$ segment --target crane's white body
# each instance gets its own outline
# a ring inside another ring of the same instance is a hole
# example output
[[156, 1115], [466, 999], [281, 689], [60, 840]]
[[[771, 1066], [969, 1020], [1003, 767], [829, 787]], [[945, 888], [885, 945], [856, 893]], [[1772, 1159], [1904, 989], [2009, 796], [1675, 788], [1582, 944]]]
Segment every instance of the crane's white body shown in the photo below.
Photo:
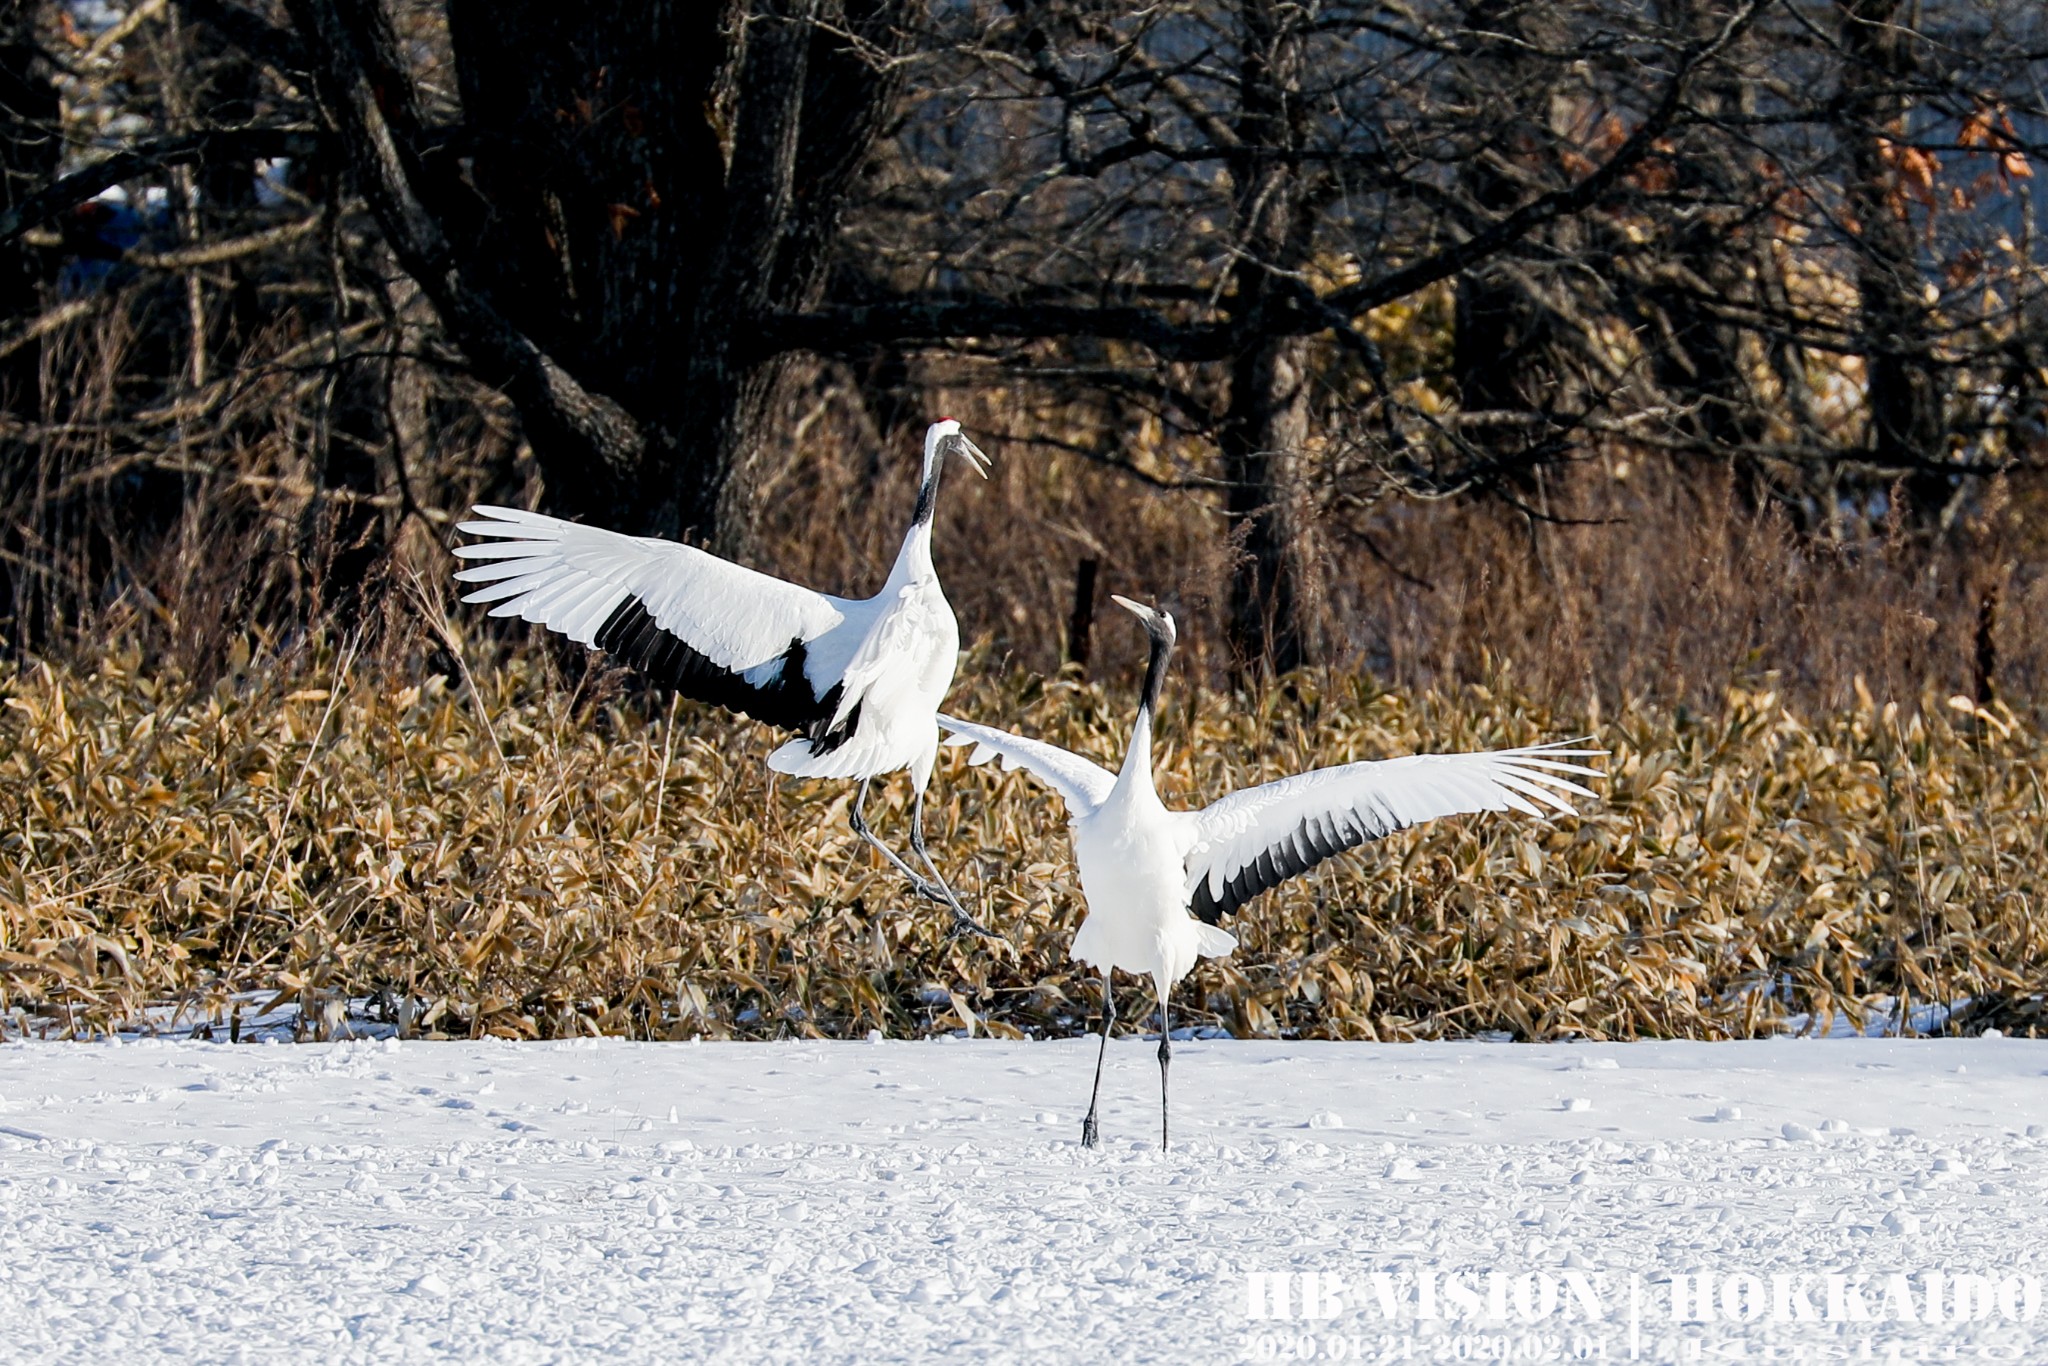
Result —
[[[461, 582], [484, 585], [463, 600], [490, 604], [493, 616], [516, 616], [621, 658], [678, 691], [799, 732], [767, 757], [771, 769], [796, 776], [862, 781], [907, 768], [913, 781], [912, 846], [924, 857], [920, 806], [940, 744], [935, 715], [954, 676], [959, 649], [958, 624], [939, 584], [931, 555], [932, 519], [943, 459], [956, 452], [980, 472], [987, 458], [946, 418], [927, 431], [917, 511], [882, 589], [864, 600], [836, 597], [773, 578], [680, 543], [622, 534], [517, 509], [480, 505], [460, 530], [487, 539], [454, 548], [456, 556], [485, 562], [455, 575]], [[856, 799], [852, 825], [925, 893], [951, 905], [961, 923], [973, 925], [934, 867], [928, 884], [867, 830]]]
[[1072, 958], [1105, 973], [1114, 968], [1151, 977], [1162, 997], [1204, 957], [1224, 956], [1236, 948], [1236, 937], [1191, 915], [1186, 891], [1186, 861], [1195, 833], [1188, 815], [1167, 810], [1157, 795], [1150, 770], [1150, 718], [1142, 714], [1122, 771], [1098, 806], [1071, 818], [1070, 833], [1088, 911], [1069, 949]]
[[959, 650], [958, 625], [932, 565], [930, 524], [911, 527], [883, 589], [870, 598], [850, 600], [799, 588], [676, 542], [625, 535], [522, 510], [479, 505], [480, 520], [462, 524], [466, 532], [512, 538], [457, 547], [456, 554], [496, 561], [456, 575], [464, 581], [501, 580], [464, 598], [473, 603], [496, 602], [492, 616], [519, 616], [592, 647], [602, 626], [623, 603], [635, 598], [659, 626], [718, 667], [760, 688], [776, 678], [795, 640], [806, 646], [802, 672], [817, 696], [842, 688], [829, 722], [836, 727], [859, 707], [850, 735], [827, 754], [812, 754], [809, 740], [793, 740], [771, 753], [769, 767], [797, 776], [858, 779], [910, 768], [920, 789], [927, 783], [939, 742], [935, 714], [952, 682]]
[[1236, 792], [1197, 812], [1172, 811], [1159, 800], [1151, 772], [1151, 715], [1142, 708], [1121, 771], [1115, 775], [1062, 748], [940, 714], [951, 745], [971, 745], [973, 765], [1000, 758], [1005, 768], [1028, 770], [1059, 792], [1067, 805], [1074, 856], [1086, 900], [1086, 915], [1069, 951], [1073, 959], [1103, 970], [1114, 968], [1152, 977], [1165, 990], [1185, 976], [1200, 957], [1224, 956], [1236, 947], [1235, 937], [1190, 912], [1204, 888], [1214, 897], [1276, 855], [1312, 867], [1322, 846], [1347, 847], [1436, 817], [1464, 812], [1573, 810], [1556, 792], [1593, 795], [1562, 774], [1596, 772], [1568, 760], [1595, 752], [1552, 745], [1454, 755], [1413, 756], [1316, 770]]
[[829, 688], [836, 681], [844, 690], [832, 722], [841, 723], [857, 705], [860, 712], [846, 741], [827, 753], [815, 753], [809, 740], [791, 740], [772, 752], [766, 763], [775, 771], [811, 778], [865, 778], [907, 768], [920, 792], [928, 785], [939, 743], [936, 714], [953, 680], [959, 653], [958, 625], [932, 565], [929, 523], [911, 528], [884, 587], [870, 599], [835, 602], [841, 621], [808, 642], [807, 676]]
[[[622, 607], [638, 607], [661, 631], [740, 691], [790, 687], [793, 664], [818, 706], [830, 697], [833, 706], [814, 717], [836, 741], [827, 749], [808, 739], [793, 740], [774, 751], [768, 762], [776, 771], [816, 778], [866, 778], [908, 768], [921, 791], [928, 781], [939, 740], [934, 716], [953, 678], [959, 647], [957, 623], [932, 564], [929, 511], [921, 498], [920, 517], [909, 527], [886, 582], [872, 598], [845, 599], [781, 581], [680, 543], [626, 535], [521, 510], [480, 505], [462, 531], [498, 539], [456, 547], [457, 556], [489, 562], [456, 575], [463, 582], [489, 584], [464, 598], [470, 603], [493, 603], [492, 616], [519, 616], [591, 647], [606, 648], [600, 636]], [[922, 484], [934, 489], [947, 438], [958, 436], [958, 424], [947, 420], [928, 432]]]
[[[1157, 796], [1151, 769], [1153, 719], [1175, 631], [1170, 615], [1118, 598], [1144, 621], [1153, 641], [1144, 695], [1121, 770], [1116, 775], [1058, 746], [946, 716], [937, 717], [952, 745], [971, 745], [970, 764], [1000, 759], [1005, 768], [1026, 770], [1059, 792], [1068, 810], [1073, 852], [1087, 907], [1069, 956], [1102, 972], [1106, 1005], [1113, 969], [1151, 977], [1165, 1025], [1171, 988], [1203, 958], [1227, 955], [1238, 941], [1215, 922], [1264, 890], [1358, 844], [1432, 818], [1463, 812], [1511, 810], [1533, 815], [1573, 809], [1561, 794], [1594, 795], [1565, 775], [1597, 772], [1571, 760], [1599, 752], [1557, 744], [1457, 755], [1418, 756], [1315, 770], [1230, 794], [1198, 812], [1172, 812]], [[1170, 1031], [1162, 1029], [1162, 1144]], [[1095, 1142], [1095, 1105], [1091, 1102], [1082, 1142]], [[1112, 1016], [1105, 1010], [1105, 1042]]]

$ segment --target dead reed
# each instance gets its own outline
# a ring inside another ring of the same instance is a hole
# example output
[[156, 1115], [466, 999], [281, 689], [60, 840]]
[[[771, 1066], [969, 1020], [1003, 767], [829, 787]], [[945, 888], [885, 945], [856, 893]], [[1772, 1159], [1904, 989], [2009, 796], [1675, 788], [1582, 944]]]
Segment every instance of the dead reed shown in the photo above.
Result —
[[[122, 647], [82, 666], [32, 661], [0, 677], [0, 1005], [14, 1029], [87, 1036], [171, 1004], [182, 1028], [218, 1017], [231, 992], [264, 989], [331, 1021], [339, 998], [368, 997], [419, 1034], [680, 1037], [1085, 1029], [1094, 991], [1064, 955], [1080, 907], [1057, 801], [1026, 780], [943, 760], [932, 794], [941, 855], [1015, 952], [953, 942], [846, 829], [846, 788], [778, 780], [761, 766], [767, 733], [711, 712], [624, 691], [616, 674], [564, 679], [539, 649], [496, 655], [449, 634], [435, 651], [418, 634], [367, 655], [339, 642], [236, 646], [210, 686]], [[1600, 801], [1574, 822], [1469, 817], [1406, 833], [1342, 859], [1258, 902], [1236, 923], [1240, 952], [1199, 969], [1179, 1008], [1239, 1034], [1408, 1039], [1505, 1030], [1520, 1038], [1735, 1037], [1770, 1030], [1787, 1010], [1860, 1011], [1877, 995], [1980, 1002], [1956, 1027], [2048, 1033], [2048, 742], [2030, 719], [1931, 696], [1912, 714], [1868, 699], [1827, 714], [1800, 713], [1765, 686], [1734, 689], [1711, 711], [1633, 704], [1610, 716], [1546, 710], [1497, 673], [1492, 683], [1439, 692], [1391, 692], [1349, 677], [1304, 677], [1257, 700], [1180, 686], [1169, 700], [1160, 762], [1163, 791], [1184, 803], [1307, 765], [1594, 733], [1612, 752]], [[1133, 703], [1127, 688], [1003, 669], [982, 649], [966, 660], [951, 705], [1101, 757], [1117, 757]], [[877, 824], [901, 829], [900, 780]]]

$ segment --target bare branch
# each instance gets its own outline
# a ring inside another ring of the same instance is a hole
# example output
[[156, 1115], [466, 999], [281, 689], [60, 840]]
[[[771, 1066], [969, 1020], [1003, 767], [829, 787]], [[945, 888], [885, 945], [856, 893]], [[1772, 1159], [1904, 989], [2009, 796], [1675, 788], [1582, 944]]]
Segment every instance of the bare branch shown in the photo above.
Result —
[[986, 337], [1028, 338], [1078, 336], [1137, 342], [1164, 358], [1177, 361], [1215, 361], [1230, 355], [1236, 344], [1232, 328], [1219, 324], [1179, 324], [1152, 310], [1118, 305], [1091, 306], [1044, 303], [1019, 304], [994, 298], [941, 297], [903, 299], [762, 318], [754, 342], [764, 353], [801, 349], [835, 357], [859, 353], [881, 345]]
[[122, 254], [120, 261], [147, 269], [179, 270], [217, 264], [255, 254], [292, 242], [312, 232], [322, 220], [316, 215], [244, 236], [161, 252], [131, 250]]
[[1470, 238], [1385, 276], [1333, 292], [1324, 302], [1348, 315], [1367, 312], [1464, 271], [1521, 240], [1539, 227], [1589, 208], [1650, 154], [1658, 140], [1679, 120], [1688, 83], [1695, 73], [1744, 31], [1772, 0], [1747, 0], [1714, 37], [1690, 50], [1680, 61], [1655, 108], [1606, 161], [1571, 187], [1540, 196]]
[[72, 299], [46, 311], [22, 326], [0, 336], [0, 358], [4, 358], [40, 338], [94, 311], [97, 301], [90, 299]]
[[89, 201], [114, 185], [174, 166], [317, 155], [326, 141], [318, 130], [295, 127], [254, 127], [230, 129], [210, 129], [168, 137], [125, 149], [58, 180], [29, 197], [16, 209], [0, 212], [0, 245], [15, 239], [28, 229]]
[[[361, 36], [345, 23], [333, 0], [290, 0], [289, 6], [304, 42], [321, 57], [316, 77], [322, 107], [338, 131], [369, 202], [395, 253], [433, 304], [453, 337], [467, 354], [479, 378], [503, 390], [519, 410], [537, 441], [587, 461], [590, 474], [629, 488], [645, 438], [635, 420], [615, 401], [587, 390], [488, 303], [470, 283], [438, 220], [425, 208], [414, 186], [410, 152], [397, 142], [359, 51]], [[395, 59], [376, 63], [386, 73], [400, 70]], [[407, 96], [399, 107], [415, 107], [416, 100]]]

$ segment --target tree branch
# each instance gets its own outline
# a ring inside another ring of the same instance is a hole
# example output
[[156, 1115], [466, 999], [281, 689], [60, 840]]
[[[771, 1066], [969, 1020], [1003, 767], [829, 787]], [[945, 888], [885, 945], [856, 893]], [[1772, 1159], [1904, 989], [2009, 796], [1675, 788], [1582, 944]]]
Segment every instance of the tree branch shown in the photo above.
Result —
[[1324, 302], [1350, 316], [1365, 312], [1409, 295], [1482, 262], [1546, 224], [1592, 206], [1654, 149], [1655, 142], [1674, 125], [1683, 109], [1683, 95], [1692, 75], [1739, 36], [1771, 0], [1747, 0], [1714, 37], [1688, 51], [1673, 73], [1658, 104], [1606, 161], [1569, 188], [1541, 195], [1474, 236], [1383, 277], [1341, 289], [1328, 296]]
[[320, 223], [320, 217], [315, 215], [235, 238], [197, 244], [162, 252], [152, 252], [130, 249], [117, 258], [123, 263], [147, 269], [180, 270], [197, 268], [247, 256], [289, 243], [312, 232]]
[[1677, 65], [1656, 107], [1604, 163], [1571, 187], [1542, 195], [1469, 238], [1391, 274], [1316, 298], [1305, 290], [1245, 323], [1177, 323], [1151, 310], [1127, 306], [1013, 302], [987, 297], [928, 297], [769, 316], [761, 320], [752, 343], [757, 357], [797, 348], [842, 357], [878, 345], [989, 337], [1034, 338], [1082, 336], [1138, 342], [1171, 362], [1211, 362], [1228, 358], [1253, 338], [1312, 334], [1330, 328], [1349, 333], [1348, 318], [1404, 297], [1488, 259], [1549, 222], [1590, 207], [1653, 151], [1655, 142], [1679, 120], [1689, 78], [1746, 29], [1770, 0], [1749, 0], [1713, 37], [1689, 50]]
[[178, 0], [180, 8], [188, 15], [212, 28], [223, 37], [262, 63], [289, 75], [301, 75], [311, 70], [312, 63], [307, 52], [296, 36], [252, 11], [228, 0]]
[[323, 134], [313, 128], [253, 127], [233, 129], [210, 129], [165, 138], [126, 149], [60, 179], [27, 198], [18, 208], [0, 213], [0, 245], [12, 241], [29, 228], [52, 219], [88, 201], [114, 185], [155, 170], [210, 161], [252, 161], [265, 158], [313, 156], [326, 144]]
[[24, 346], [93, 311], [97, 302], [89, 297], [64, 302], [17, 328], [0, 334], [0, 359], [7, 357]]
[[1193, 362], [1217, 361], [1231, 355], [1238, 342], [1233, 328], [1223, 324], [1177, 324], [1152, 310], [1120, 305], [1021, 304], [988, 297], [949, 296], [918, 298], [775, 315], [761, 319], [751, 341], [758, 356], [799, 349], [835, 356], [856, 354], [878, 345], [982, 337], [1037, 338], [1084, 336], [1141, 343], [1166, 360]]
[[632, 488], [646, 437], [636, 420], [614, 400], [588, 390], [485, 300], [467, 277], [438, 219], [424, 206], [414, 185], [413, 150], [400, 144], [384, 114], [386, 100], [399, 110], [417, 107], [410, 92], [388, 92], [381, 102], [366, 68], [373, 66], [389, 79], [409, 79], [392, 53], [366, 62], [360, 46], [367, 36], [351, 30], [333, 0], [286, 0], [303, 42], [318, 58], [315, 81], [323, 111], [339, 133], [362, 190], [396, 256], [435, 307], [449, 333], [468, 358], [477, 377], [505, 393], [519, 411], [545, 467], [608, 484], [615, 492]]

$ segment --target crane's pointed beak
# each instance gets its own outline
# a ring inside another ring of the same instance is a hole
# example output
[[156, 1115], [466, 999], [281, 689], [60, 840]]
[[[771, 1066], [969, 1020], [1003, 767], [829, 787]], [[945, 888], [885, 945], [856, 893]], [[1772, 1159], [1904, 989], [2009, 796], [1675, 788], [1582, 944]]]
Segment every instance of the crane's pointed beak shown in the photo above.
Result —
[[989, 457], [970, 440], [962, 434], [956, 434], [953, 438], [954, 450], [985, 480], [992, 463]]
[[1159, 619], [1159, 609], [1115, 594], [1110, 594], [1110, 600], [1143, 622], [1148, 632]]
[[1111, 594], [1113, 601], [1138, 617], [1149, 635], [1156, 639], [1162, 639], [1170, 646], [1177, 638], [1177, 628], [1170, 614], [1119, 595]]

